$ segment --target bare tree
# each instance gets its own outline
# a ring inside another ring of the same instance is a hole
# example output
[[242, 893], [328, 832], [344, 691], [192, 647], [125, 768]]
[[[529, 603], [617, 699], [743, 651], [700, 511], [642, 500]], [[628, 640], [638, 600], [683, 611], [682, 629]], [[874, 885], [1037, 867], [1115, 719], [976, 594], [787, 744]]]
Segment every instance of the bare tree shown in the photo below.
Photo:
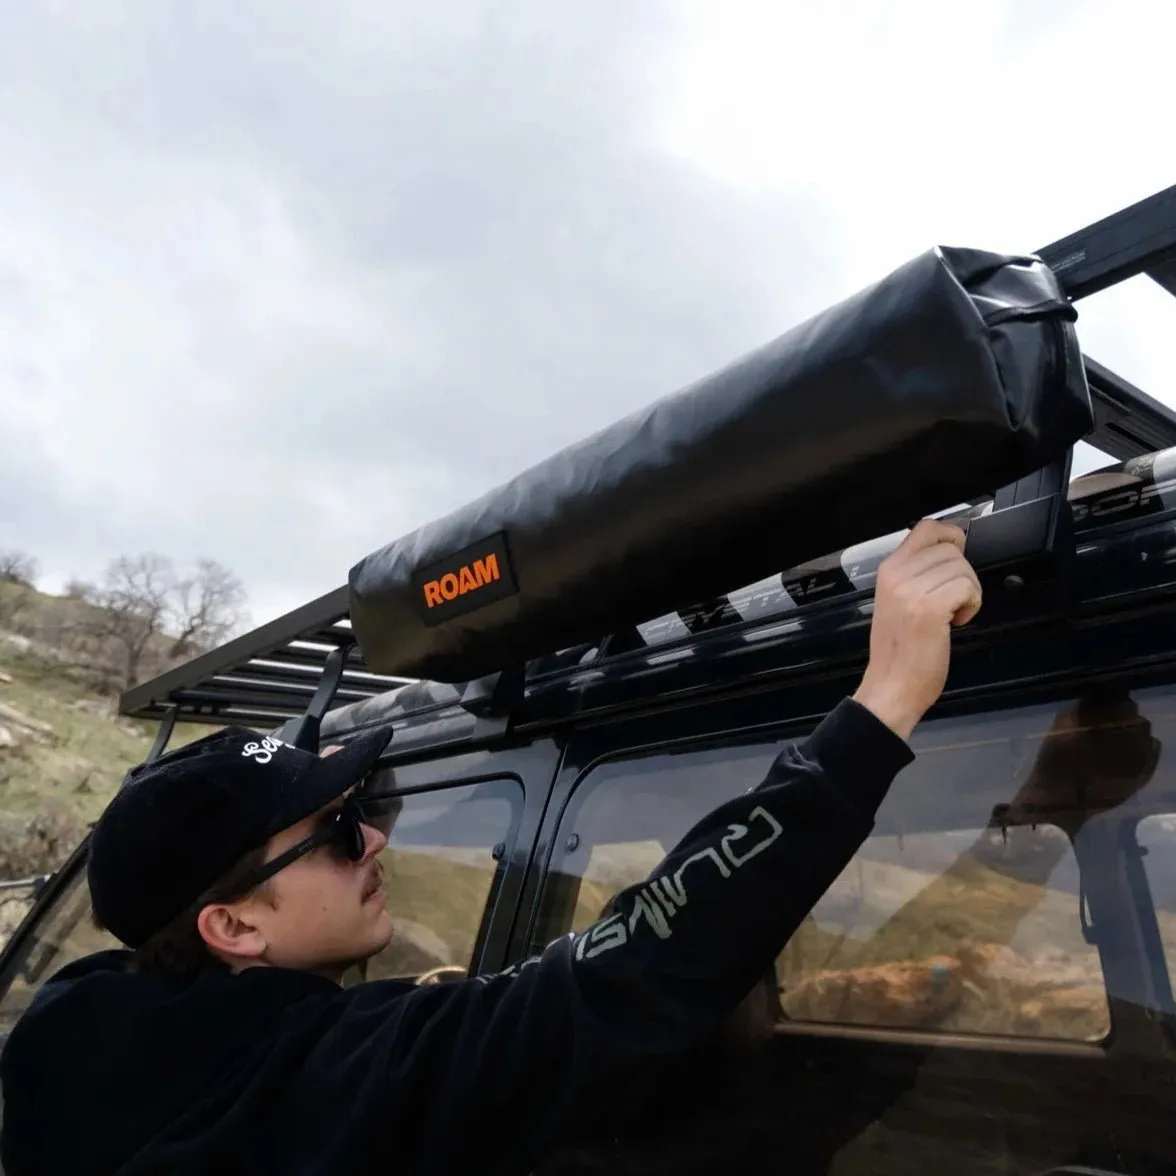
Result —
[[18, 550], [0, 550], [0, 581], [33, 587], [38, 573], [38, 564], [34, 558]]
[[66, 599], [77, 601], [89, 600], [96, 590], [93, 584], [78, 577], [72, 577], [64, 586], [63, 594]]
[[168, 630], [176, 635], [168, 655], [173, 659], [209, 649], [220, 643], [243, 622], [246, 596], [243, 582], [227, 568], [212, 559], [200, 559], [195, 574], [176, 582], [171, 603]]
[[103, 585], [90, 591], [88, 601], [93, 607], [92, 615], [85, 622], [86, 631], [100, 642], [114, 647], [119, 663], [119, 676], [124, 689], [138, 683], [144, 658], [166, 618], [169, 598], [175, 583], [175, 572], [170, 560], [152, 552], [135, 557], [121, 556], [109, 565]]
[[91, 614], [81, 623], [85, 636], [94, 646], [98, 661], [110, 667], [109, 685], [126, 690], [167, 663], [210, 648], [232, 633], [244, 621], [245, 589], [240, 579], [224, 566], [211, 559], [200, 559], [193, 574], [181, 577], [170, 560], [152, 552], [133, 557], [120, 557], [109, 565], [102, 587], [91, 587], [77, 581], [72, 587], [91, 607]]
[[2, 550], [0, 554], [0, 626], [6, 628], [15, 627], [27, 608], [29, 593], [25, 590], [33, 587], [37, 573], [37, 562], [25, 553], [17, 550]]

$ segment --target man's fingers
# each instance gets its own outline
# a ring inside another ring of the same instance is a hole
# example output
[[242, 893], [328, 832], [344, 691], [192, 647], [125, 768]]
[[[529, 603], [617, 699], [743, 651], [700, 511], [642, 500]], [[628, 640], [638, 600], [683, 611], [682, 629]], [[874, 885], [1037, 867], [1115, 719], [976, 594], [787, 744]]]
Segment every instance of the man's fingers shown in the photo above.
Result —
[[945, 584], [962, 576], [968, 578], [979, 593], [980, 583], [977, 574], [970, 564], [953, 549], [944, 545], [939, 545], [946, 557], [935, 561], [919, 572], [910, 575], [909, 581], [916, 591], [924, 595], [932, 594]]
[[961, 573], [938, 586], [928, 597], [942, 615], [948, 617], [953, 625], [958, 626], [966, 625], [979, 613], [982, 603], [982, 593], [975, 576]]
[[942, 543], [953, 544], [962, 554], [966, 541], [966, 533], [956, 525], [929, 518], [920, 521], [904, 539], [898, 550], [911, 553]]
[[918, 548], [907, 554], [901, 562], [896, 561], [894, 571], [905, 579], [914, 579], [922, 576], [932, 569], [942, 565], [969, 567], [956, 544], [942, 540], [927, 547]]

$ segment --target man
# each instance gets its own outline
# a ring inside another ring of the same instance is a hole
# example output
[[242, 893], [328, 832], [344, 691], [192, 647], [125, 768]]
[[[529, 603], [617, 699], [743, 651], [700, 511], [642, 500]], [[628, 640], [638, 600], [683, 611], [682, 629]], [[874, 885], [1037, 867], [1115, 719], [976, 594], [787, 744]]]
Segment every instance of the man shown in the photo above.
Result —
[[93, 833], [89, 875], [96, 916], [131, 949], [81, 960], [53, 977], [10, 1036], [0, 1064], [5, 1116], [0, 1154], [7, 1174], [277, 1173], [526, 1174], [549, 1153], [587, 1091], [703, 1042], [756, 986], [792, 933], [860, 846], [894, 777], [913, 757], [906, 740], [946, 684], [952, 626], [968, 623], [980, 607], [980, 589], [958, 529], [929, 519], [918, 525], [879, 571], [867, 669], [853, 698], [843, 701], [805, 742], [785, 747], [759, 788], [718, 808], [688, 833], [646, 882], [618, 895], [611, 916], [503, 973], [430, 988], [384, 980], [341, 988], [344, 970], [381, 949], [391, 934], [375, 857], [386, 842], [345, 797], [376, 763], [388, 735], [364, 736], [332, 756], [317, 757], [231, 728], [142, 768], [109, 807]]

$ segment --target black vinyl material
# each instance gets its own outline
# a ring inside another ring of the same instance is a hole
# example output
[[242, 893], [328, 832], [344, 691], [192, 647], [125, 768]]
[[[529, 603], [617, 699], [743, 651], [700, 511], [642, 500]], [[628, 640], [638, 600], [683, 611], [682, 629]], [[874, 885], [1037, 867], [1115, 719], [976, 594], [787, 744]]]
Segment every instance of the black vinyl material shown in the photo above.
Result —
[[717, 596], [828, 552], [909, 525], [919, 518], [1006, 485], [1054, 460], [1094, 426], [1091, 400], [1074, 326], [1076, 313], [1041, 260], [959, 248], [936, 248], [724, 369], [558, 453], [477, 500], [368, 555], [350, 571], [351, 621], [368, 666], [379, 672], [455, 682], [471, 679]]

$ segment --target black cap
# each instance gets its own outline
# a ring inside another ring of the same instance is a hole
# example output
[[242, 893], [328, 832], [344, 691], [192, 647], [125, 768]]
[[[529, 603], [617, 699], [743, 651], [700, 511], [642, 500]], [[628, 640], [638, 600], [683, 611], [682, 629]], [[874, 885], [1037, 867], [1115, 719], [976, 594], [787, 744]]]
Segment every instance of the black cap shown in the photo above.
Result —
[[325, 758], [242, 727], [226, 727], [132, 770], [93, 830], [88, 854], [88, 877], [95, 919], [129, 947], [138, 948], [194, 903], [247, 853], [264, 845], [271, 836], [316, 812], [356, 784], [374, 767], [393, 734], [388, 727], [359, 735]]

